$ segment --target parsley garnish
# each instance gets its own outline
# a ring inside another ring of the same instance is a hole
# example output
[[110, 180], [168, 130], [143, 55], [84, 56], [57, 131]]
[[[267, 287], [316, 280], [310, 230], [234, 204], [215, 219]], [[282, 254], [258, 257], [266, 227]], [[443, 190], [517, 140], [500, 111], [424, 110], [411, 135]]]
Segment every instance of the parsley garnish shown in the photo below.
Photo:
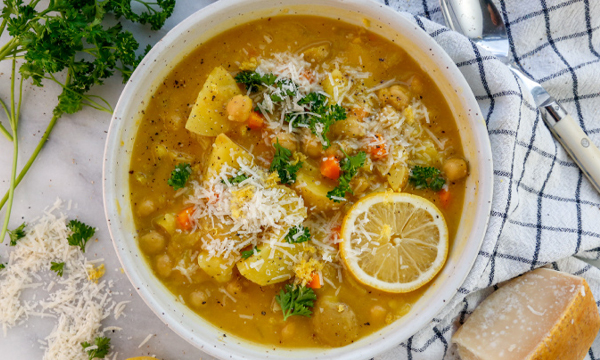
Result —
[[[106, 79], [117, 73], [121, 74], [125, 83], [151, 46], [147, 46], [144, 53], [136, 54], [139, 44], [131, 32], [125, 30], [121, 23], [115, 23], [111, 11], [117, 18], [123, 17], [136, 22], [149, 24], [155, 30], [161, 27], [174, 10], [175, 0], [158, 0], [154, 1], [134, 0], [144, 12], [133, 12], [131, 0], [56, 0], [44, 1], [2, 0], [3, 6], [0, 12], [0, 38], [6, 39], [0, 47], [0, 62], [6, 61], [11, 63], [6, 82], [10, 82], [10, 95], [5, 99], [0, 99], [0, 104], [7, 116], [7, 128], [0, 122], [0, 134], [18, 147], [17, 130], [19, 126], [22, 102], [25, 83], [30, 82], [40, 87], [49, 82], [62, 89], [55, 106], [43, 112], [53, 114], [36, 148], [30, 156], [25, 167], [17, 173], [18, 154], [14, 152], [11, 169], [1, 169], [10, 174], [8, 191], [0, 201], [0, 209], [7, 204], [6, 214], [10, 214], [14, 199], [15, 190], [49, 138], [58, 120], [64, 114], [74, 114], [86, 106], [112, 114], [112, 107], [105, 99], [88, 93], [94, 86], [103, 84]], [[0, 231], [0, 242], [4, 239], [10, 216], [6, 216]], [[29, 106], [39, 106], [33, 103]]]
[[23, 238], [26, 234], [24, 230], [25, 226], [26, 228], [26, 223], [22, 223], [20, 226], [13, 230], [8, 230], [8, 232], [10, 239], [10, 246], [16, 246], [17, 241]]
[[0, 270], [5, 269], [5, 264], [1, 264], [0, 262]]
[[330, 146], [330, 141], [327, 135], [330, 127], [334, 122], [344, 120], [347, 118], [346, 110], [341, 106], [336, 104], [332, 105], [328, 105], [329, 100], [326, 95], [319, 93], [311, 92], [298, 101], [298, 105], [304, 106], [306, 110], [312, 113], [318, 114], [318, 116], [310, 114], [287, 114], [285, 120], [292, 123], [292, 127], [298, 127], [303, 125], [309, 127], [312, 133], [319, 136], [322, 140], [324, 150]]
[[63, 276], [63, 274], [65, 263], [63, 262], [59, 263], [55, 262], [51, 262], [51, 270], [56, 272], [58, 276]]
[[300, 161], [294, 164], [291, 164], [290, 159], [292, 152], [288, 149], [285, 148], [280, 145], [278, 139], [274, 145], [275, 149], [275, 154], [269, 170], [270, 172], [277, 171], [279, 177], [282, 184], [293, 184], [296, 180], [296, 175], [297, 171], [301, 168], [303, 163]]
[[260, 87], [265, 85], [268, 86], [275, 84], [277, 76], [271, 73], [266, 74], [262, 75], [254, 71], [242, 71], [234, 77], [237, 83], [245, 84], [247, 90], [251, 92], [257, 92], [260, 88]]
[[86, 351], [86, 349], [93, 345], [87, 342], [81, 343], [83, 349], [88, 355], [88, 359], [91, 360], [98, 358], [102, 359], [107, 355], [110, 349], [110, 338], [106, 337], [96, 337], [93, 344], [98, 347], [95, 349]]
[[262, 251], [255, 246], [254, 249], [249, 250], [245, 251], [242, 251], [241, 255], [243, 259], [246, 259], [250, 257], [256, 253], [260, 252]]
[[349, 184], [352, 179], [357, 173], [359, 168], [363, 166], [366, 160], [366, 153], [362, 151], [354, 156], [347, 156], [342, 160], [340, 164], [342, 173], [338, 180], [338, 185], [332, 190], [327, 193], [327, 197], [335, 202], [340, 202], [341, 200], [335, 198], [344, 198], [348, 192], [354, 194]]
[[74, 246], [79, 246], [84, 253], [85, 251], [85, 247], [90, 238], [94, 235], [96, 229], [77, 220], [71, 220], [67, 226], [72, 232], [67, 238], [69, 245]]
[[[310, 232], [308, 228], [306, 227], [299, 226], [295, 226], [290, 229], [288, 233], [286, 234], [285, 239], [288, 243], [300, 243], [305, 242], [310, 240]], [[296, 235], [300, 233], [302, 235]]]
[[168, 180], [168, 185], [172, 186], [174, 190], [179, 190], [185, 186], [192, 172], [191, 166], [189, 163], [177, 164], [175, 168], [171, 173], [171, 176]]
[[316, 296], [313, 290], [304, 286], [295, 287], [290, 284], [286, 284], [284, 289], [281, 290], [279, 294], [274, 297], [282, 310], [285, 322], [288, 317], [296, 315], [309, 317], [313, 312], [309, 309], [313, 307]]
[[432, 167], [426, 167], [416, 166], [412, 168], [411, 173], [409, 179], [410, 181], [416, 189], [422, 189], [429, 188], [435, 191], [440, 191], [445, 184], [445, 179], [441, 176], [441, 172], [439, 169]]
[[[238, 174], [237, 176], [231, 177], [227, 180], [233, 185], [235, 185], [240, 183], [249, 178], [247, 175], [242, 173], [243, 174]], [[223, 183], [225, 183], [224, 179], [220, 181]]]

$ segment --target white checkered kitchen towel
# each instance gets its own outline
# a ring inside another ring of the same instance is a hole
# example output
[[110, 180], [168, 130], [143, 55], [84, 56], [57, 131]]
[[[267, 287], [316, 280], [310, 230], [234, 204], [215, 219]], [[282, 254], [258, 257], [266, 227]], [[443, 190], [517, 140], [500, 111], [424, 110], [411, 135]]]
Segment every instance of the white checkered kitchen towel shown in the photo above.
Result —
[[[459, 359], [450, 337], [483, 299], [497, 288], [497, 284], [538, 267], [547, 266], [584, 277], [589, 283], [596, 300], [600, 300], [600, 270], [576, 258], [600, 258], [600, 197], [547, 129], [533, 103], [530, 95], [525, 93], [513, 74], [505, 66], [484, 50], [476, 46], [466, 38], [440, 25], [444, 23], [438, 0], [380, 0], [396, 10], [403, 12], [428, 33], [448, 52], [468, 81], [479, 103], [487, 123], [494, 159], [494, 197], [489, 228], [473, 269], [453, 300], [432, 323], [396, 348], [376, 359]], [[494, 0], [507, 25], [513, 59], [554, 96], [582, 126], [594, 143], [600, 146], [600, 18], [600, 0]], [[600, 337], [589, 351], [587, 359], [600, 359]]]

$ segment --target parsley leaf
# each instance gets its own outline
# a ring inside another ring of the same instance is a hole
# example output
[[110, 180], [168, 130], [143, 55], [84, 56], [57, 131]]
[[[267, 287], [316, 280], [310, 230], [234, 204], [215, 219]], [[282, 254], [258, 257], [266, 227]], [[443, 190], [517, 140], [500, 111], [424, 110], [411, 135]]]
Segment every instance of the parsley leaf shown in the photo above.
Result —
[[274, 85], [277, 79], [277, 76], [271, 73], [266, 74], [262, 75], [254, 71], [242, 71], [234, 77], [237, 83], [240, 83], [245, 85], [248, 91], [253, 93], [259, 91], [260, 87], [265, 85], [268, 86]]
[[285, 116], [285, 120], [292, 123], [292, 127], [308, 126], [313, 134], [319, 136], [323, 144], [324, 149], [328, 148], [331, 144], [327, 134], [331, 125], [335, 122], [347, 119], [346, 110], [341, 106], [336, 104], [332, 105], [328, 105], [329, 100], [326, 95], [319, 93], [311, 92], [298, 101], [298, 105], [304, 106], [305, 110], [318, 115], [306, 114], [298, 114], [290, 113]]
[[440, 191], [445, 184], [445, 179], [443, 178], [439, 169], [432, 167], [426, 167], [416, 166], [412, 168], [409, 180], [413, 185], [417, 189], [423, 189], [428, 188], [435, 191]]
[[189, 163], [177, 164], [175, 168], [171, 173], [171, 176], [168, 180], [168, 185], [172, 186], [174, 190], [179, 190], [185, 186], [192, 172], [191, 166]]
[[17, 241], [23, 238], [26, 234], [24, 228], [26, 227], [26, 223], [22, 223], [20, 226], [13, 230], [8, 230], [8, 232], [10, 239], [10, 246], [16, 246]]
[[255, 245], [254, 249], [249, 250], [245, 251], [242, 251], [241, 255], [243, 259], [246, 259], [250, 257], [256, 253], [261, 252], [261, 250], [259, 250]]
[[77, 220], [71, 220], [67, 226], [72, 232], [67, 238], [69, 245], [74, 246], [79, 246], [85, 254], [85, 247], [87, 243], [90, 239], [95, 233], [95, 228], [87, 225]]
[[272, 172], [277, 171], [279, 177], [282, 184], [293, 184], [296, 180], [296, 174], [302, 166], [303, 162], [299, 161], [293, 164], [292, 164], [290, 160], [292, 153], [290, 150], [285, 148], [280, 145], [278, 140], [273, 146], [275, 147], [275, 153], [274, 158], [270, 166], [269, 171]]
[[0, 262], [0, 270], [4, 269], [5, 268], [5, 264], [1, 264]]
[[300, 243], [305, 242], [310, 240], [310, 232], [308, 228], [299, 225], [291, 228], [287, 234], [286, 233], [285, 240], [289, 243]]
[[96, 358], [100, 359], [105, 358], [108, 353], [110, 349], [110, 338], [106, 337], [96, 337], [93, 344], [98, 347], [95, 349], [86, 351], [87, 348], [92, 346], [92, 344], [85, 342], [81, 343], [83, 350], [87, 352], [89, 360], [92, 360]]
[[366, 153], [362, 151], [354, 156], [347, 156], [342, 160], [340, 164], [342, 173], [338, 180], [338, 185], [332, 190], [327, 193], [327, 197], [335, 202], [340, 202], [341, 200], [335, 198], [344, 198], [348, 192], [354, 194], [349, 184], [354, 176], [357, 174], [359, 168], [363, 166], [366, 160]]
[[[231, 177], [227, 180], [233, 185], [239, 184], [240, 183], [249, 178], [246, 174], [241, 173], [236, 176], [232, 177]], [[223, 180], [220, 181], [225, 184], [225, 181]]]
[[63, 262], [59, 263], [55, 262], [51, 262], [51, 270], [56, 272], [58, 276], [63, 276], [63, 274], [65, 263]]
[[296, 315], [309, 317], [312, 313], [311, 309], [313, 306], [316, 299], [316, 295], [312, 289], [304, 286], [294, 287], [294, 285], [286, 284], [284, 289], [281, 290], [279, 294], [275, 296], [275, 299], [280, 306], [282, 310], [285, 322], [288, 317]]

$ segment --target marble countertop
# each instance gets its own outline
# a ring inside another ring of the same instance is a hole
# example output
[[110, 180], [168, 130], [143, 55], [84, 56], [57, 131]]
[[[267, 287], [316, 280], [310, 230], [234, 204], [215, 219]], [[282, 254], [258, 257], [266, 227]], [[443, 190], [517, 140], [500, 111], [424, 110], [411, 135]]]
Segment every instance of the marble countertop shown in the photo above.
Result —
[[[104, 279], [115, 281], [114, 291], [121, 293], [112, 297], [116, 301], [131, 301], [125, 311], [126, 316], [115, 321], [112, 316], [104, 321], [103, 326], [116, 325], [124, 330], [109, 335], [119, 359], [144, 355], [154, 355], [161, 359], [213, 359], [188, 343], [168, 328], [146, 305], [123, 273], [110, 238], [104, 214], [102, 194], [102, 165], [104, 146], [111, 118], [109, 114], [85, 108], [76, 114], [63, 116], [58, 122], [49, 140], [31, 169], [17, 189], [9, 228], [14, 228], [23, 222], [40, 216], [44, 208], [53, 204], [57, 198], [73, 201], [73, 208], [66, 212], [70, 219], [76, 217], [98, 229], [96, 236], [99, 241], [88, 244], [86, 254], [89, 259], [103, 258], [107, 269]], [[19, 169], [26, 162], [39, 140], [50, 120], [60, 89], [52, 84], [47, 84], [42, 88], [25, 86], [19, 133]], [[40, 360], [44, 354], [37, 339], [44, 339], [52, 330], [55, 320], [51, 318], [31, 318], [24, 324], [10, 329], [5, 337], [0, 334], [0, 352], [2, 359]], [[174, 13], [160, 32], [151, 32], [148, 27], [126, 25], [142, 43], [141, 49], [148, 43], [155, 43], [169, 30], [192, 13], [213, 2], [209, 0], [178, 0]], [[0, 135], [0, 192], [4, 193], [8, 187], [13, 145]], [[93, 91], [115, 105], [124, 86], [119, 76], [115, 76]], [[8, 102], [10, 94], [10, 61], [0, 62], [0, 97]], [[6, 239], [0, 246], [0, 262], [5, 262], [11, 249]], [[141, 348], [137, 347], [150, 334], [156, 334]], [[0, 115], [2, 123], [7, 124], [3, 111]], [[6, 43], [6, 38], [1, 38], [0, 44]], [[4, 218], [4, 209], [0, 214], [0, 219]]]

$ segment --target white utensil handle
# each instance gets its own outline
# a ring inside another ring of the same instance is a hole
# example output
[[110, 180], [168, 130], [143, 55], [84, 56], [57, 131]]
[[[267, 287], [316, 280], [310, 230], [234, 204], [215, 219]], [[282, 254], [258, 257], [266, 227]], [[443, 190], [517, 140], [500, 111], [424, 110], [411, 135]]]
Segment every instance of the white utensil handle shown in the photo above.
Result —
[[596, 146], [584, 132], [577, 122], [570, 116], [570, 115], [566, 114], [550, 127], [556, 137], [589, 180], [599, 193], [600, 191], [600, 150]]

